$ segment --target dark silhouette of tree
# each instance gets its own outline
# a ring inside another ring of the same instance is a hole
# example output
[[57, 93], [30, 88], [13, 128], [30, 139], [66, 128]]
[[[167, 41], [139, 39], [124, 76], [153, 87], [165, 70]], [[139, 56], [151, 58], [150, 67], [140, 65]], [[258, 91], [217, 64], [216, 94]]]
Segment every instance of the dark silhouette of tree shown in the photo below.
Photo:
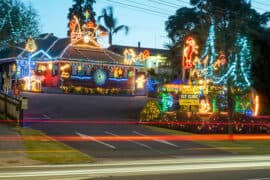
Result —
[[113, 12], [113, 8], [111, 7], [106, 8], [108, 9], [104, 9], [103, 8], [102, 13], [103, 14], [98, 17], [98, 21], [100, 21], [102, 18], [104, 22], [104, 26], [102, 27], [105, 27], [108, 34], [109, 41], [108, 39], [109, 45], [112, 45], [112, 36], [122, 30], [124, 30], [126, 35], [127, 34], [128, 34], [129, 29], [128, 26], [124, 25], [121, 25], [117, 26], [117, 18], [115, 18]]

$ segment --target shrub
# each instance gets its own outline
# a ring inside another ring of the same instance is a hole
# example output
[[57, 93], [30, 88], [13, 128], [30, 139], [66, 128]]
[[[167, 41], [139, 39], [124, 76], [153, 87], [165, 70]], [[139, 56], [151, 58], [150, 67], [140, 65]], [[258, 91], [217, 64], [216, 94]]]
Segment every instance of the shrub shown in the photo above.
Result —
[[153, 100], [149, 100], [151, 101], [148, 101], [143, 109], [140, 114], [140, 121], [153, 121], [160, 120], [161, 116], [161, 112], [159, 106], [157, 102]]

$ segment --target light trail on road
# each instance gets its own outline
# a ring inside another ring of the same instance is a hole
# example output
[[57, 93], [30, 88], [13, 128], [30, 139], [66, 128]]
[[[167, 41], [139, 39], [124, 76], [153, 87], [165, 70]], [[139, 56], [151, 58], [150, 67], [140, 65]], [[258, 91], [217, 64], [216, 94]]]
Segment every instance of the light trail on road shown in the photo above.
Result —
[[118, 175], [128, 175], [132, 176], [136, 175], [172, 173], [202, 172], [224, 171], [235, 170], [245, 170], [250, 171], [258, 169], [268, 169], [270, 166], [270, 156], [234, 156], [232, 157], [226, 157], [190, 158], [173, 159], [159, 160], [142, 160], [128, 161], [98, 164], [58, 165], [46, 165], [34, 166], [22, 167], [0, 168], [0, 179], [15, 178], [52, 177], [65, 177], [69, 178], [81, 176], [86, 177], [101, 177], [105, 175], [109, 176]]
[[208, 135], [196, 135], [190, 134], [192, 135], [155, 135], [139, 136], [127, 135], [129, 136], [124, 135], [120, 136], [86, 136], [83, 138], [79, 136], [54, 136], [52, 135], [47, 137], [41, 136], [25, 136], [21, 137], [15, 136], [0, 136], [0, 141], [17, 141], [21, 140], [21, 138], [26, 141], [56, 141], [54, 140], [61, 141], [95, 141], [155, 141], [159, 140], [164, 141], [229, 141], [236, 140], [234, 141], [257, 140], [270, 140], [270, 135], [259, 135], [261, 134], [255, 135], [244, 135], [240, 134], [230, 135], [219, 134], [215, 135], [214, 134]]

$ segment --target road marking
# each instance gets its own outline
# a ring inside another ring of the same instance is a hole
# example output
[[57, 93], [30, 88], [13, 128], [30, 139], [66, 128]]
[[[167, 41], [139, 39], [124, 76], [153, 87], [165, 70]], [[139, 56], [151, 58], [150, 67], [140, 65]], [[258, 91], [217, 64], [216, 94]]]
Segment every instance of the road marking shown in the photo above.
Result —
[[[148, 149], [152, 149], [151, 150], [153, 149], [151, 147], [147, 145], [136, 141], [130, 140], [127, 141], [138, 145], [144, 147]], [[119, 135], [117, 135], [108, 131], [104, 131], [104, 133], [114, 136], [119, 137]]]
[[249, 180], [270, 180], [270, 178], [256, 178], [254, 179], [246, 179]]
[[51, 119], [48, 115], [44, 114], [42, 114], [44, 118], [41, 119]]
[[108, 147], [112, 149], [116, 149], [116, 147], [112, 145], [101, 141], [94, 138], [95, 137], [90, 136], [77, 132], [76, 133], [77, 135], [84, 139], [90, 139], [98, 143]]
[[44, 114], [39, 114], [41, 115], [35, 115], [31, 117], [31, 114], [30, 117], [27, 117], [27, 114], [24, 118], [24, 119], [29, 120], [47, 120], [51, 119], [48, 115]]
[[[175, 147], [177, 147], [178, 149], [179, 146], [170, 142], [169, 142], [165, 140], [154, 139], [154, 141], [168, 145]], [[133, 133], [141, 136], [147, 136], [147, 135], [140, 133], [136, 131], [133, 131]]]

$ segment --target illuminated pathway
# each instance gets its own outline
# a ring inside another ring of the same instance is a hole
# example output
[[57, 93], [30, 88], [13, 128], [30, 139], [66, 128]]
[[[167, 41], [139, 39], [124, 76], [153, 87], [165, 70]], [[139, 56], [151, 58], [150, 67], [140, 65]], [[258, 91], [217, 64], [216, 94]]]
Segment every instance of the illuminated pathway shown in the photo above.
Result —
[[[145, 179], [142, 177], [147, 177], [147, 179], [162, 179], [167, 176], [167, 179], [178, 179], [182, 176], [187, 178], [189, 176], [194, 178], [192, 179], [224, 179], [228, 178], [233, 180], [235, 179], [242, 180], [266, 180], [270, 178], [270, 156], [236, 156], [232, 157], [222, 157], [182, 159], [149, 160], [125, 161], [114, 163], [79, 164], [77, 165], [51, 165], [18, 167], [4, 168], [0, 168], [0, 179], [38, 179], [42, 180], [43, 179], [57, 178], [66, 179], [82, 179], [86, 180], [86, 178], [93, 179], [126, 179], [128, 176], [128, 179]], [[218, 178], [214, 175], [219, 175]]]

